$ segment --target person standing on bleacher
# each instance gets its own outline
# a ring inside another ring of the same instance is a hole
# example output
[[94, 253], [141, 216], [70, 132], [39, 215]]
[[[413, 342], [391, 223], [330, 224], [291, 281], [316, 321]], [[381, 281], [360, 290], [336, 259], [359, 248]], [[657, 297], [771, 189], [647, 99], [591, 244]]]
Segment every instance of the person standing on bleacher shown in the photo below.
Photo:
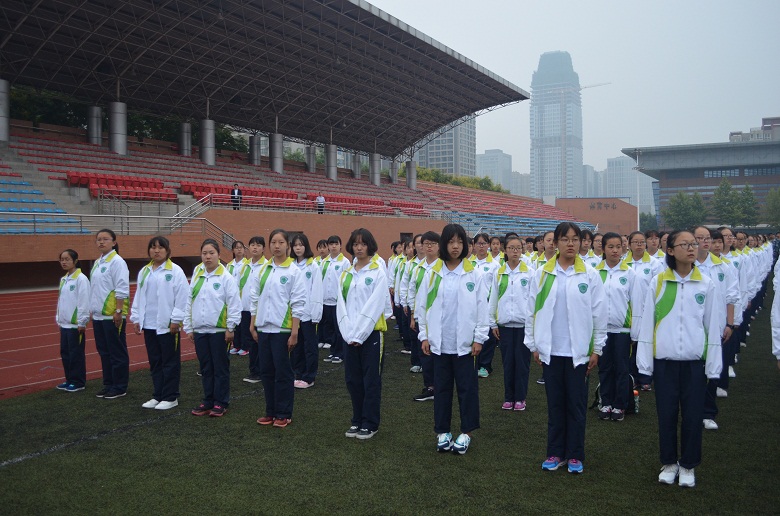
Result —
[[240, 210], [240, 208], [242, 197], [242, 192], [239, 188], [239, 185], [236, 183], [231, 191], [231, 199], [233, 210]]

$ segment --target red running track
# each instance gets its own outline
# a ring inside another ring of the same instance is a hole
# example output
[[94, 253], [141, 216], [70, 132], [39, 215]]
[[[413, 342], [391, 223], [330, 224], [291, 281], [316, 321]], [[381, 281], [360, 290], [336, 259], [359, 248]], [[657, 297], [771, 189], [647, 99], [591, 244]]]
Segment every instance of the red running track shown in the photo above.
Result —
[[[64, 381], [62, 365], [59, 348], [59, 329], [55, 321], [57, 294], [56, 290], [8, 294], [0, 294], [0, 400], [55, 387]], [[148, 360], [142, 335], [137, 335], [128, 327], [127, 340], [131, 371], [148, 368]], [[90, 323], [86, 332], [86, 363], [88, 380], [102, 378], [100, 359], [95, 347], [94, 334]], [[195, 359], [194, 344], [188, 339], [182, 339], [182, 361]], [[131, 295], [136, 290], [132, 284]]]

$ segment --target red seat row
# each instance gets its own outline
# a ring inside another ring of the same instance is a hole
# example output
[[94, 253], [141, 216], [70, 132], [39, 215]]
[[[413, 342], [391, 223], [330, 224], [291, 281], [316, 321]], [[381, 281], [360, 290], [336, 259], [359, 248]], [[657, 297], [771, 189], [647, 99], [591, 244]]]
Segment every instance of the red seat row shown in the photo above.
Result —
[[109, 187], [147, 188], [154, 189], [163, 189], [163, 180], [147, 178], [141, 178], [134, 176], [123, 176], [95, 173], [89, 173], [72, 171], [68, 171], [67, 174], [68, 183], [73, 186], [86, 186], [95, 183], [102, 183]]
[[155, 189], [147, 187], [110, 186], [104, 183], [92, 183], [88, 186], [92, 197], [98, 197], [101, 190], [105, 193], [123, 200], [140, 201], [173, 202], [177, 202], [178, 198], [176, 193], [169, 189]]
[[[181, 191], [185, 194], [194, 194], [194, 192], [219, 194], [224, 195], [230, 195], [233, 187], [229, 185], [223, 185], [198, 182], [181, 182]], [[267, 188], [257, 188], [243, 187], [241, 189], [244, 200], [248, 197], [264, 197], [297, 200], [298, 194], [292, 191]]]
[[415, 202], [392, 200], [390, 202], [390, 206], [401, 208], [424, 209], [423, 204]]
[[[326, 208], [329, 203], [338, 203], [352, 205], [361, 205], [384, 206], [384, 200], [373, 198], [364, 198], [345, 196], [340, 196], [329, 195], [325, 196], [326, 201]], [[317, 195], [319, 194], [310, 192], [306, 194], [306, 198], [310, 200], [316, 200]]]

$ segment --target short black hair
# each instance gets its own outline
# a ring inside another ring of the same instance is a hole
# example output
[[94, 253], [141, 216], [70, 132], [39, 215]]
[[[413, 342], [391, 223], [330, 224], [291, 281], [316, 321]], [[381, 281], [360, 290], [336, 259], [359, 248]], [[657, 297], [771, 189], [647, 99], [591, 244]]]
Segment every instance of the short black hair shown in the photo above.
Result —
[[[437, 233], [433, 231], [426, 231], [422, 236], [421, 242], [425, 242], [426, 241], [439, 243], [440, 241], [440, 235]], [[466, 245], [465, 241], [463, 245]]]
[[289, 234], [286, 230], [279, 228], [272, 230], [269, 236], [269, 242], [277, 235], [281, 235], [284, 239], [288, 247], [290, 246], [290, 238]]
[[673, 270], [676, 270], [676, 260], [672, 253], [668, 250], [674, 248], [675, 243], [678, 237], [682, 233], [689, 233], [693, 235], [691, 231], [687, 230], [673, 230], [669, 235], [667, 241], [667, 247], [665, 257], [666, 265]]
[[603, 253], [602, 258], [606, 260], [606, 250], [607, 242], [612, 239], [618, 239], [622, 248], [622, 237], [619, 233], [615, 232], [608, 232], [602, 236], [602, 245]]
[[583, 240], [587, 238], [588, 239], [592, 241], [594, 236], [593, 232], [587, 229], [584, 229], [582, 232], [582, 238]]
[[351, 234], [346, 245], [346, 249], [349, 254], [354, 256], [353, 247], [359, 237], [361, 242], [365, 244], [368, 248], [367, 253], [370, 256], [375, 255], [378, 250], [378, 245], [373, 235], [368, 229], [362, 228], [357, 228]]
[[[304, 253], [303, 258], [306, 259], [312, 258], [314, 255], [310, 246], [309, 240], [304, 233], [294, 233], [290, 241], [290, 246], [291, 250], [298, 240], [304, 247]], [[298, 258], [294, 256], [294, 252], [290, 251], [292, 256], [297, 259]]]
[[[468, 247], [467, 240], [468, 238], [464, 228], [458, 224], [448, 224], [443, 228], [439, 243], [439, 257], [446, 262], [451, 259], [456, 259], [463, 260], [468, 257]], [[456, 237], [463, 243], [460, 254], [458, 257], [451, 257], [447, 248], [447, 244]]]
[[474, 241], [476, 244], [476, 241], [481, 239], [485, 241], [484, 242], [489, 244], [491, 240], [489, 235], [486, 233], [479, 233], [474, 236]]
[[261, 245], [261, 246], [265, 247], [266, 245], [265, 240], [263, 236], [254, 236], [250, 238], [249, 243], [248, 245], [255, 244]]
[[710, 236], [712, 241], [719, 240], [724, 241], [722, 233], [718, 230], [714, 229], [710, 229]]
[[78, 261], [78, 254], [75, 250], [71, 249], [65, 249], [59, 254], [60, 258], [63, 254], [67, 253], [71, 258], [74, 263], [74, 266]]
[[220, 247], [218, 243], [215, 239], [210, 238], [206, 239], [205, 239], [201, 245], [201, 252], [206, 245], [210, 245], [215, 248], [216, 251], [219, 256], [220, 252]]
[[327, 247], [328, 245], [328, 241], [325, 239], [320, 239], [317, 243], [316, 247], [319, 249], [321, 247]]
[[113, 242], [115, 242], [112, 247], [112, 249], [118, 253], [119, 251], [119, 246], [116, 242], [116, 235], [114, 231], [110, 229], [106, 228], [104, 228], [96, 232], [96, 237], [101, 233], [105, 233], [110, 235], [112, 239]]
[[336, 244], [336, 243], [340, 245], [342, 244], [342, 242], [341, 238], [337, 235], [332, 235], [328, 237], [327, 242], [328, 245], [332, 244]]
[[166, 250], [166, 259], [170, 258], [171, 252], [170, 244], [167, 238], [163, 236], [158, 235], [151, 238], [148, 244], [147, 251], [148, 256], [149, 252], [153, 246], [158, 245]]
[[646, 239], [652, 238], [655, 237], [659, 237], [660, 239], [660, 235], [658, 231], [654, 229], [651, 229], [646, 231], [645, 232], [644, 234]]
[[631, 233], [630, 234], [628, 237], [629, 244], [631, 244], [631, 242], [636, 235], [639, 235], [644, 237], [644, 233], [640, 231], [635, 231]]
[[[560, 238], [566, 236], [570, 230], [574, 231], [576, 236], [581, 239], [582, 237], [582, 231], [576, 223], [570, 222], [560, 222], [556, 228], [553, 232], [553, 236], [554, 242], [558, 242]], [[544, 234], [546, 235], [548, 232]]]

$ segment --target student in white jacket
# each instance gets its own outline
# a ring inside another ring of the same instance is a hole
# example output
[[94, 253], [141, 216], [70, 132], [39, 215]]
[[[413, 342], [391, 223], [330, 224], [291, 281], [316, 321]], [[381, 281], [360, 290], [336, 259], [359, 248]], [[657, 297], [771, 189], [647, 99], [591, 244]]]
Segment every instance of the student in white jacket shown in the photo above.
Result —
[[137, 286], [131, 309], [130, 320], [137, 335], [143, 332], [153, 385], [153, 397], [142, 405], [143, 408], [166, 410], [178, 406], [181, 365], [180, 331], [184, 318], [188, 293], [188, 285], [186, 277], [181, 268], [170, 260], [171, 250], [168, 239], [161, 236], [155, 236], [148, 243], [148, 256], [152, 261], [141, 269], [138, 275]]
[[381, 381], [384, 347], [383, 335], [387, 328], [387, 320], [392, 314], [386, 275], [381, 264], [373, 259], [378, 249], [377, 242], [368, 230], [361, 228], [352, 233], [346, 245], [346, 251], [355, 257], [355, 263], [342, 274], [337, 302], [337, 317], [339, 330], [346, 344], [345, 357], [345, 380], [352, 403], [352, 414], [351, 425], [344, 435], [363, 440], [372, 438], [378, 430], [380, 422]]
[[87, 278], [76, 265], [78, 264], [78, 253], [71, 249], [67, 249], [60, 253], [59, 262], [66, 274], [60, 281], [57, 306], [56, 320], [60, 330], [60, 353], [64, 370], [65, 382], [57, 385], [57, 389], [69, 392], [76, 392], [84, 390], [86, 381], [85, 344], [85, 330], [90, 317], [89, 308], [90, 284]]
[[260, 364], [257, 340], [251, 335], [251, 291], [253, 284], [257, 282], [259, 268], [268, 261], [264, 254], [265, 240], [263, 236], [252, 236], [248, 242], [248, 254], [244, 263], [234, 276], [236, 278], [242, 306], [241, 321], [237, 328], [236, 338], [241, 340], [231, 348], [231, 353], [242, 357], [248, 355], [248, 368], [249, 374], [243, 378], [243, 381], [251, 384], [260, 383]]
[[115, 233], [109, 229], [101, 229], [96, 236], [96, 243], [101, 256], [93, 265], [90, 275], [90, 311], [92, 316], [96, 347], [101, 360], [103, 377], [103, 389], [95, 395], [100, 398], [113, 399], [125, 396], [127, 391], [129, 378], [129, 356], [127, 348], [125, 319], [129, 308], [129, 272], [126, 262], [119, 256]]
[[190, 412], [196, 416], [222, 417], [227, 411], [230, 397], [230, 379], [228, 347], [232, 344], [235, 330], [241, 319], [241, 304], [235, 280], [219, 260], [220, 246], [214, 239], [206, 239], [201, 246], [201, 257], [203, 266], [193, 275], [185, 309], [184, 330], [194, 342], [202, 376], [202, 384], [204, 392], [203, 401]]
[[305, 389], [313, 386], [318, 370], [318, 342], [316, 328], [322, 317], [323, 297], [322, 278], [320, 266], [315, 262], [308, 238], [302, 232], [292, 236], [292, 253], [296, 265], [303, 275], [306, 292], [304, 314], [301, 319], [297, 345], [293, 349], [292, 358], [295, 377], [294, 388]]
[[323, 344], [323, 348], [330, 349], [330, 353], [323, 361], [338, 364], [343, 362], [344, 343], [338, 331], [336, 315], [336, 309], [338, 290], [338, 283], [341, 275], [350, 265], [350, 261], [341, 253], [342, 241], [338, 235], [332, 235], [327, 239], [329, 254], [323, 261], [321, 266], [323, 286], [323, 312], [321, 322], [318, 328], [320, 340]]
[[606, 340], [607, 310], [603, 284], [598, 273], [583, 262], [578, 253], [582, 231], [575, 223], [563, 222], [556, 227], [553, 238], [558, 254], [536, 271], [529, 296], [530, 319], [526, 325], [525, 342], [538, 364], [542, 364], [548, 407], [547, 459], [542, 464], [543, 470], [555, 470], [568, 462], [568, 472], [580, 474], [583, 470], [587, 393], [586, 377], [597, 364]]
[[491, 331], [498, 343], [502, 354], [504, 381], [504, 401], [501, 408], [505, 410], [525, 411], [530, 369], [530, 351], [524, 343], [525, 328], [528, 306], [528, 297], [534, 271], [522, 260], [523, 244], [518, 236], [508, 236], [505, 242], [505, 251], [506, 261], [497, 270], [489, 296], [489, 316]]
[[[493, 255], [493, 248], [500, 253], [500, 238], [496, 237], [491, 238], [487, 233], [479, 233], [474, 238], [474, 245], [476, 256], [476, 260], [472, 262], [476, 269], [487, 276], [485, 281], [489, 290], [492, 285], [496, 271], [502, 263], [500, 259]], [[482, 378], [486, 378], [493, 372], [492, 365], [492, 360], [495, 353], [495, 349], [498, 343], [493, 333], [490, 332], [477, 359], [478, 365], [478, 377]]]
[[777, 360], [778, 369], [780, 369], [780, 285], [780, 259], [775, 263], [774, 270], [774, 275], [773, 284], [775, 295], [771, 311], [772, 349], [772, 353]]
[[426, 273], [440, 258], [440, 235], [433, 231], [427, 231], [422, 236], [422, 247], [424, 251], [420, 262], [412, 266], [408, 283], [407, 298], [407, 305], [410, 315], [410, 327], [413, 338], [413, 345], [412, 360], [417, 355], [422, 373], [423, 387], [421, 393], [414, 397], [414, 401], [427, 401], [434, 398], [434, 367], [432, 358], [422, 352], [421, 339], [419, 339], [418, 315], [415, 311], [418, 304], [423, 301], [417, 296]]
[[[702, 426], [706, 378], [718, 378], [721, 372], [720, 321], [715, 304], [718, 300], [713, 282], [694, 265], [698, 245], [693, 234], [688, 231], [674, 231], [668, 236], [665, 260], [669, 268], [653, 278], [644, 303], [638, 350], [637, 363], [641, 373], [655, 376], [660, 456], [662, 466], [659, 482], [672, 485], [678, 476], [680, 486], [691, 487], [695, 485], [694, 468], [701, 462]], [[678, 454], [678, 415], [681, 411], [681, 448]]]
[[[449, 224], [443, 228], [439, 246], [440, 259], [436, 261], [426, 274], [421, 284], [415, 310], [419, 323], [419, 337], [424, 355], [433, 355], [435, 397], [434, 402], [434, 430], [437, 435], [437, 450], [443, 452], [451, 449], [460, 454], [465, 454], [471, 442], [471, 433], [479, 427], [479, 402], [477, 368], [476, 360], [488, 335], [489, 326], [486, 276], [477, 271], [473, 264], [465, 259], [468, 255], [467, 235], [461, 225]], [[451, 430], [453, 383], [457, 389], [461, 424], [461, 433], [453, 443]]]
[[595, 267], [600, 277], [604, 283], [608, 314], [607, 327], [607, 339], [599, 363], [599, 391], [601, 402], [599, 416], [600, 420], [622, 421], [629, 401], [628, 397], [634, 387], [629, 374], [632, 343], [638, 340], [641, 317], [641, 312], [636, 307], [641, 307], [646, 288], [644, 283], [636, 278], [634, 270], [621, 260], [622, 240], [618, 233], [608, 232], [603, 236], [604, 248], [604, 260]]
[[294, 375], [290, 355], [298, 340], [300, 321], [305, 315], [307, 293], [304, 275], [289, 256], [290, 250], [290, 238], [288, 233], [281, 229], [275, 229], [270, 234], [268, 242], [273, 257], [258, 270], [258, 281], [252, 283], [251, 298], [251, 332], [258, 344], [261, 377], [265, 400], [265, 415], [257, 419], [258, 424], [284, 428], [292, 422], [294, 395]]

